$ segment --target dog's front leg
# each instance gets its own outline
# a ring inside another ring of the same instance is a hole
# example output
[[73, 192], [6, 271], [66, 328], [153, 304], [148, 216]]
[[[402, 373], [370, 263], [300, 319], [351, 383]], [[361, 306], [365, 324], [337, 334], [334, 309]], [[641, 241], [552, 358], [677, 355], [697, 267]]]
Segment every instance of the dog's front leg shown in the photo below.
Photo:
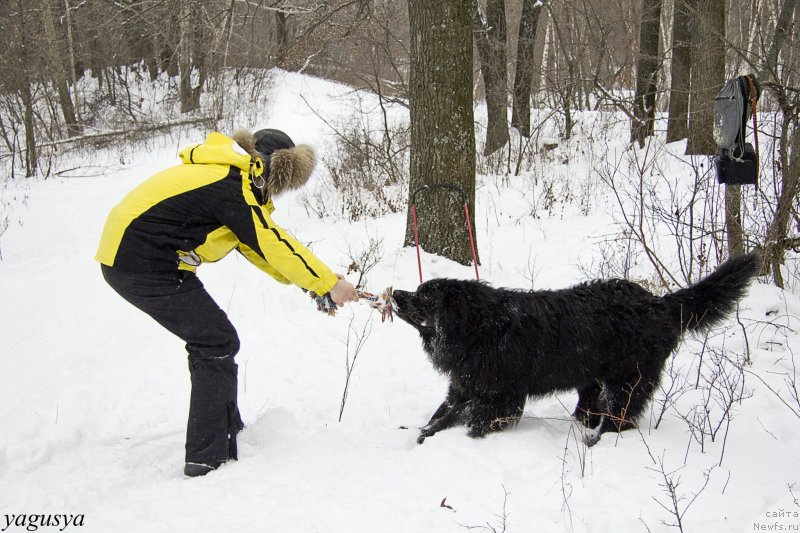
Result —
[[602, 384], [596, 381], [592, 381], [589, 385], [578, 388], [578, 402], [572, 416], [578, 421], [587, 428], [595, 428], [601, 423], [601, 417], [600, 397], [602, 390]]
[[426, 426], [431, 426], [439, 419], [445, 416], [454, 406], [464, 402], [467, 398], [465, 395], [457, 385], [451, 382], [449, 386], [445, 401], [441, 404], [431, 417]]
[[426, 427], [433, 425], [437, 421], [443, 417], [453, 408], [454, 402], [448, 398], [442, 403], [434, 413], [428, 422]]
[[465, 400], [452, 406], [447, 400], [437, 411], [437, 413], [446, 406], [450, 406], [448, 410], [438, 417], [434, 416], [428, 424], [421, 429], [420, 434], [417, 440], [418, 444], [422, 444], [426, 438], [433, 435], [439, 431], [446, 429], [458, 424], [463, 423], [464, 412], [473, 405], [473, 400]]
[[521, 396], [495, 396], [481, 397], [475, 404], [469, 415], [466, 423], [469, 428], [468, 435], [474, 438], [481, 438], [491, 432], [501, 431], [518, 423], [524, 411], [526, 397], [523, 393]]

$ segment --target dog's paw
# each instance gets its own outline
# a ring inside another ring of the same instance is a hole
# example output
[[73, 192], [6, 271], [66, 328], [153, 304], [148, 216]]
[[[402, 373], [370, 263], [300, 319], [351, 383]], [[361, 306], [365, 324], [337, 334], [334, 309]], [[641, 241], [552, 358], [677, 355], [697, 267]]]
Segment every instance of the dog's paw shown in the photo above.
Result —
[[475, 425], [477, 426], [470, 426], [467, 435], [472, 438], [484, 438], [487, 433], [487, 428], [481, 425], [481, 426]]
[[593, 429], [589, 429], [584, 433], [583, 440], [587, 447], [591, 447], [598, 443], [601, 437], [601, 433], [598, 428]]
[[420, 429], [420, 434], [417, 439], [417, 444], [422, 444], [427, 437], [434, 435], [437, 432], [431, 428], [429, 424]]

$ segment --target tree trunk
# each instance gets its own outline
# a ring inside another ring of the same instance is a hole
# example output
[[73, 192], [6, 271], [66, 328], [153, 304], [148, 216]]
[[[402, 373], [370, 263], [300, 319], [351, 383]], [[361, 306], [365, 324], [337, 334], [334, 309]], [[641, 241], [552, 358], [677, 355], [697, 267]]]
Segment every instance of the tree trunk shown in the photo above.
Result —
[[689, 90], [690, 82], [691, 48], [690, 44], [688, 0], [675, 0], [673, 16], [672, 39], [671, 81], [668, 113], [667, 142], [672, 142], [689, 137], [688, 122]]
[[[77, 124], [83, 123], [80, 113], [80, 107], [79, 94], [77, 90], [77, 80], [76, 69], [79, 67], [76, 61], [71, 12], [71, 8], [68, 0], [64, 0], [65, 12], [65, 19], [67, 34], [67, 40], [69, 55], [69, 81], [75, 90], [74, 95], [74, 99], [76, 119]], [[82, 71], [84, 67], [81, 67], [81, 77], [83, 76]]]
[[[689, 25], [691, 45], [691, 73], [689, 115], [689, 134], [687, 146], [687, 154], [698, 155], [714, 155], [718, 149], [713, 138], [714, 118], [714, 100], [725, 81], [725, 0], [688, 0], [690, 19]], [[728, 254], [732, 256], [743, 253], [744, 240], [741, 216], [741, 186], [725, 185], [725, 219], [727, 236]]]
[[277, 55], [277, 64], [282, 65], [287, 64], [287, 54], [289, 50], [290, 39], [289, 38], [289, 15], [279, 10], [275, 12], [276, 27]]
[[[786, 246], [785, 241], [788, 235], [789, 224], [793, 207], [800, 193], [800, 140], [800, 127], [795, 123], [793, 129], [791, 125], [785, 128], [781, 141], [782, 147], [781, 157], [784, 169], [782, 183], [782, 187], [774, 217], [767, 231], [765, 260], [765, 264], [771, 264], [772, 272], [776, 285], [783, 288], [784, 284], [781, 267], [784, 263]], [[784, 115], [784, 120], [791, 120], [789, 116]]]
[[[475, 173], [475, 144], [472, 87], [472, 40], [470, 4], [459, 0], [442, 0], [434, 3], [424, 0], [410, 0], [408, 4], [411, 41], [409, 84], [411, 131], [409, 206], [414, 191], [423, 185], [446, 184], [461, 187], [467, 195], [471, 219], [470, 223], [474, 229]], [[428, 252], [444, 256], [462, 264], [469, 264], [472, 259], [462, 203], [459, 197], [439, 188], [421, 192], [417, 198], [417, 209], [420, 245]], [[405, 245], [413, 245], [415, 239], [410, 212], [407, 218]]]
[[731, 185], [725, 184], [725, 218], [727, 237], [728, 252], [729, 256], [740, 255], [744, 253], [744, 239], [742, 222], [741, 199], [741, 185]]
[[487, 111], [487, 132], [483, 155], [489, 155], [500, 149], [508, 143], [509, 138], [507, 112], [507, 78], [505, 0], [487, 0], [486, 17], [482, 16], [478, 0], [472, 0], [472, 9], [473, 29], [481, 66], [481, 72], [484, 82]]
[[193, 71], [192, 59], [193, 35], [194, 31], [193, 24], [194, 0], [181, 0], [180, 5], [180, 56], [179, 61], [180, 83], [180, 113], [187, 113], [199, 108], [199, 101], [200, 91], [192, 88], [192, 69]]
[[800, 193], [800, 130], [800, 126], [796, 106], [786, 95], [786, 88], [777, 76], [779, 55], [785, 41], [797, 4], [796, 0], [783, 0], [773, 38], [766, 55], [766, 60], [759, 73], [759, 77], [762, 82], [771, 81], [775, 83], [773, 90], [782, 112], [783, 124], [779, 141], [781, 165], [783, 171], [781, 189], [775, 213], [767, 231], [766, 248], [763, 259], [765, 269], [771, 268], [776, 285], [783, 288], [784, 284], [781, 268], [785, 260], [786, 241], [793, 207]]
[[640, 147], [644, 146], [645, 139], [653, 134], [655, 117], [656, 93], [656, 82], [660, 63], [658, 55], [660, 31], [661, 6], [661, 0], [644, 0], [640, 27], [639, 50], [637, 65], [636, 86], [633, 109], [634, 119], [631, 125], [631, 142], [637, 141]]
[[691, 78], [689, 108], [689, 136], [686, 154], [697, 155], [701, 154], [712, 155], [716, 152], [716, 144], [713, 138], [714, 116], [714, 99], [725, 83], [725, 0], [689, 0], [691, 6], [690, 29], [692, 44]]
[[36, 174], [38, 166], [38, 149], [36, 143], [34, 119], [34, 113], [30, 83], [27, 79], [22, 85], [21, 90], [21, 94], [24, 110], [25, 143], [25, 159], [26, 177], [30, 177]]
[[552, 3], [544, 4], [550, 14], [550, 24], [552, 28], [551, 48], [548, 52], [548, 69], [552, 74], [552, 78], [548, 81], [552, 85], [554, 98], [561, 107], [559, 111], [564, 115], [564, 130], [561, 138], [568, 141], [571, 137], [571, 132], [574, 123], [572, 114], [573, 102], [579, 80], [576, 79], [577, 62], [576, 55], [581, 51], [574, 48], [570, 41], [571, 37], [569, 33], [565, 33], [565, 29], [571, 27], [574, 23], [573, 14], [568, 8], [559, 13], [564, 18], [557, 16]]
[[766, 55], [766, 64], [772, 68], [773, 72], [777, 73], [778, 57], [781, 49], [785, 41], [789, 31], [796, 6], [796, 0], [783, 0], [780, 12], [776, 24], [774, 36]]
[[522, 136], [530, 137], [530, 100], [532, 85], [532, 79], [534, 71], [534, 57], [539, 16], [542, 10], [542, 3], [523, 0], [522, 12], [519, 31], [513, 97], [513, 105], [511, 126], [517, 129]]
[[[156, 81], [162, 69], [162, 60], [161, 55], [162, 51], [161, 40], [159, 33], [156, 29], [147, 24], [147, 10], [152, 8], [143, 4], [134, 4], [131, 9], [136, 13], [135, 20], [131, 24], [135, 24], [139, 31], [144, 34], [143, 39], [143, 47], [145, 51], [144, 63], [147, 69], [150, 81]], [[169, 22], [164, 23], [169, 25]]]
[[[22, 105], [21, 112], [24, 130], [24, 154], [25, 176], [30, 177], [36, 174], [38, 166], [38, 151], [35, 127], [35, 116], [32, 87], [32, 76], [29, 70], [32, 64], [30, 54], [38, 47], [33, 44], [33, 38], [29, 29], [33, 21], [24, 8], [22, 0], [17, 0], [15, 4], [16, 16], [9, 18], [7, 27], [10, 31], [10, 36], [16, 47], [11, 52], [10, 60], [8, 64], [11, 74], [6, 81], [9, 87], [19, 94]], [[18, 144], [15, 125], [15, 131], [13, 141], [8, 145], [11, 151], [15, 151]]]
[[67, 74], [62, 60], [63, 56], [63, 47], [59, 41], [56, 34], [54, 16], [52, 11], [51, 0], [41, 0], [42, 10], [42, 18], [46, 40], [46, 52], [52, 73], [54, 83], [58, 92], [59, 102], [65, 122], [69, 136], [79, 135], [82, 131], [82, 126], [77, 122], [75, 108], [69, 90]]

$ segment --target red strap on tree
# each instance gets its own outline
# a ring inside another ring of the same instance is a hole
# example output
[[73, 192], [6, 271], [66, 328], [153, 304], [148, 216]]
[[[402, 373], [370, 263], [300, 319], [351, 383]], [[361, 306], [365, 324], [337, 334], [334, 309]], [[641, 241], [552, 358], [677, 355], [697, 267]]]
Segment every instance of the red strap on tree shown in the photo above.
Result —
[[415, 243], [417, 253], [419, 277], [421, 283], [423, 282], [418, 232], [416, 208], [416, 197], [418, 193], [424, 190], [434, 188], [443, 188], [460, 194], [463, 204], [469, 238], [475, 271], [476, 279], [480, 279], [479, 276], [477, 259], [469, 213], [467, 197], [462, 188], [454, 185], [435, 184], [424, 185], [415, 190], [412, 194], [412, 201], [411, 210], [412, 214]]

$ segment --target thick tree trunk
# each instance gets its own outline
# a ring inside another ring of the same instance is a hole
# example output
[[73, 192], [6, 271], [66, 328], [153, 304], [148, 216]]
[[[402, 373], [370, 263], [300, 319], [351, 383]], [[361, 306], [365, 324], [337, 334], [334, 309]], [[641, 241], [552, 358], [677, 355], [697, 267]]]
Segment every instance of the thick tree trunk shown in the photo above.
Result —
[[725, 0], [688, 0], [691, 6], [690, 13], [690, 32], [692, 43], [691, 82], [690, 86], [691, 94], [689, 102], [689, 135], [687, 149], [687, 154], [698, 155], [713, 155], [717, 148], [713, 137], [714, 99], [725, 83]]
[[481, 72], [484, 82], [487, 111], [487, 133], [483, 154], [488, 155], [500, 149], [508, 143], [509, 138], [507, 112], [507, 70], [505, 4], [505, 0], [488, 0], [485, 19], [482, 15], [478, 0], [472, 0], [473, 29], [481, 66]]
[[675, 0], [673, 16], [672, 39], [671, 84], [669, 102], [667, 133], [667, 141], [672, 142], [689, 137], [688, 119], [691, 54], [689, 27], [689, 12], [687, 2], [690, 0]]
[[641, 148], [647, 137], [652, 135], [654, 130], [657, 76], [660, 65], [658, 54], [660, 32], [661, 0], [644, 0], [640, 25], [639, 52], [637, 64], [636, 87], [633, 110], [634, 118], [631, 125], [631, 142], [637, 141]]
[[[470, 208], [471, 224], [474, 229], [475, 169], [475, 144], [472, 87], [472, 37], [470, 4], [459, 0], [442, 0], [434, 3], [424, 0], [410, 0], [408, 4], [410, 23], [411, 47], [409, 85], [411, 129], [409, 206], [413, 192], [423, 185], [446, 184], [461, 187], [466, 194]], [[462, 264], [469, 264], [472, 259], [462, 203], [458, 196], [441, 189], [431, 189], [420, 193], [417, 198], [420, 245], [425, 251], [447, 257]], [[414, 235], [411, 215], [408, 211], [405, 245], [414, 245]]]
[[534, 68], [535, 49], [539, 16], [542, 11], [542, 3], [523, 0], [523, 4], [518, 39], [516, 65], [513, 92], [513, 104], [511, 125], [517, 129], [522, 136], [530, 137], [530, 101]]

